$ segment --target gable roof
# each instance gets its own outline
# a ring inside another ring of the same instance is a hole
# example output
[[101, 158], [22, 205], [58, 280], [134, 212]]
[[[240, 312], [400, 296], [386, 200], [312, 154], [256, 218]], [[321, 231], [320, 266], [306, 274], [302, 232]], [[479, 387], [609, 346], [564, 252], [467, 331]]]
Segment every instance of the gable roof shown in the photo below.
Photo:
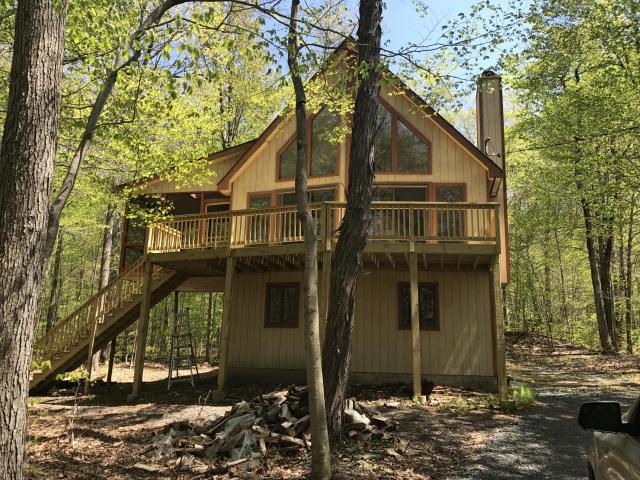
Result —
[[396, 75], [387, 69], [387, 75], [394, 80], [395, 86], [399, 88], [409, 99], [423, 110], [425, 114], [444, 130], [477, 160], [486, 167], [491, 178], [503, 177], [503, 170], [497, 163], [483, 152], [465, 136], [443, 117], [439, 114], [420, 96], [410, 88]]
[[[502, 168], [483, 152], [448, 121], [427, 104], [425, 100], [410, 88], [394, 73], [387, 69], [385, 73], [393, 81], [394, 85], [412, 102], [417, 105], [422, 112], [430, 118], [475, 159], [487, 169], [490, 178], [496, 178], [504, 176]], [[239, 174], [243, 166], [247, 164], [282, 123], [286, 120], [287, 116], [278, 115], [273, 121], [223, 177], [218, 183], [218, 189], [222, 191], [230, 189], [230, 184]], [[349, 50], [353, 51], [350, 45], [354, 40], [346, 39], [335, 50], [333, 55]]]

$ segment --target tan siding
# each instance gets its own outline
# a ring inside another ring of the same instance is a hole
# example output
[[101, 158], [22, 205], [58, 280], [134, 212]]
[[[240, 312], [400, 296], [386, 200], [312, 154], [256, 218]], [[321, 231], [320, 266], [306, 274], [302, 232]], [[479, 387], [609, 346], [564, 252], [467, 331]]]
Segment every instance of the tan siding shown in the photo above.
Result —
[[[488, 294], [488, 275], [483, 272], [420, 272], [420, 282], [438, 282], [440, 305], [440, 331], [425, 331], [421, 332], [422, 344], [423, 371], [428, 374], [493, 376], [490, 308]], [[301, 316], [298, 328], [292, 329], [264, 328], [265, 286], [267, 282], [303, 281], [300, 273], [273, 272], [261, 274], [238, 274], [235, 281], [230, 336], [230, 366], [244, 368], [304, 369], [303, 325]], [[408, 281], [408, 272], [397, 270], [378, 270], [362, 275], [359, 280], [356, 303], [356, 318], [352, 372], [391, 373], [411, 373], [411, 345], [410, 330], [398, 330], [398, 282]]]
[[304, 368], [302, 308], [300, 307], [300, 320], [298, 328], [264, 328], [264, 315], [266, 283], [271, 282], [281, 282], [302, 281], [301, 273], [271, 272], [262, 274], [237, 274], [234, 280], [233, 293], [233, 302], [231, 310], [229, 363], [230, 367], [295, 369]]
[[[482, 202], [487, 201], [486, 178], [486, 169], [443, 130], [416, 108], [408, 98], [402, 95], [389, 95], [386, 88], [383, 88], [383, 98], [395, 109], [417, 130], [431, 142], [432, 154], [432, 174], [378, 174], [375, 181], [379, 183], [424, 184], [428, 182], [443, 183], [465, 183], [467, 187], [467, 201]], [[294, 181], [276, 181], [276, 159], [277, 153], [295, 133], [295, 123], [292, 118], [286, 121], [269, 142], [245, 168], [232, 185], [232, 209], [246, 209], [247, 194], [254, 192], [261, 192], [286, 189], [294, 190]], [[309, 186], [347, 185], [347, 172], [345, 166], [346, 146], [343, 142], [340, 147], [339, 176], [316, 178], [309, 178]], [[344, 200], [343, 188], [339, 188], [338, 199]]]

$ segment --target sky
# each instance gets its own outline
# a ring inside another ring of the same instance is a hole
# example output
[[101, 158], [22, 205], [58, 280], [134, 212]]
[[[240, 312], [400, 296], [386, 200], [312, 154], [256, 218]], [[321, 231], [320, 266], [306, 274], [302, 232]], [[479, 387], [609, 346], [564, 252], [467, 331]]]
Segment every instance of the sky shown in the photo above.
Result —
[[412, 0], [387, 0], [385, 10], [383, 14], [383, 35], [386, 40], [391, 40], [391, 45], [396, 48], [410, 42], [418, 43], [426, 37], [434, 24], [441, 20], [445, 21], [456, 16], [457, 13], [466, 11], [476, 0], [429, 0], [430, 18], [422, 18], [417, 14]]
[[[450, 20], [456, 18], [458, 13], [462, 12], [466, 13], [472, 5], [478, 2], [478, 0], [424, 0], [429, 6], [429, 11], [426, 18], [420, 16], [416, 12], [413, 0], [386, 0], [386, 8], [383, 13], [383, 41], [389, 41], [389, 48], [395, 50], [410, 42], [419, 43], [429, 36], [435, 25], [435, 33], [440, 31], [440, 26]], [[497, 59], [497, 55], [486, 62], [479, 71], [493, 66]], [[494, 5], [508, 6], [508, 0], [493, 0]], [[522, 5], [528, 4], [530, 0], [519, 0]]]

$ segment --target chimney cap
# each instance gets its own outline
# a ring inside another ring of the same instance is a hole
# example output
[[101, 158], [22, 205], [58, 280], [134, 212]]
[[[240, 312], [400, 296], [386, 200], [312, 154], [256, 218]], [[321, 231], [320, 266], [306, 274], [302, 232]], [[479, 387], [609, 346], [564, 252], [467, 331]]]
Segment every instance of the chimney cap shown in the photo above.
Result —
[[498, 75], [491, 69], [487, 69], [482, 72], [481, 77], [494, 77]]

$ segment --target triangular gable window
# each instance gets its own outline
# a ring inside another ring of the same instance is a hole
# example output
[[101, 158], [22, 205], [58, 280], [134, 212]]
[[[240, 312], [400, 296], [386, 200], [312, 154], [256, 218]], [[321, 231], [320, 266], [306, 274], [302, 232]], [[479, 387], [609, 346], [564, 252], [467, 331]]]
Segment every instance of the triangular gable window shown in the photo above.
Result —
[[413, 128], [396, 112], [381, 101], [378, 112], [374, 159], [377, 173], [431, 173], [430, 146], [429, 142]]
[[[315, 177], [337, 175], [337, 165], [339, 153], [339, 145], [331, 139], [340, 123], [340, 117], [326, 108], [322, 108], [317, 114], [309, 118], [307, 126], [308, 134], [308, 145], [310, 152], [307, 168], [310, 177]], [[297, 155], [295, 134], [278, 154], [277, 180], [289, 180], [295, 178]]]

